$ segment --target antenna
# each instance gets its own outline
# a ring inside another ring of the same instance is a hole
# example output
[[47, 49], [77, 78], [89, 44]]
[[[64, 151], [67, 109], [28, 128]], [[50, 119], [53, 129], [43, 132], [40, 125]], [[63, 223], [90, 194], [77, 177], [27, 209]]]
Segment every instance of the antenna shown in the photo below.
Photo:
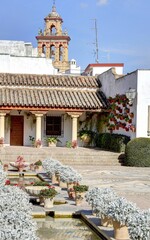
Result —
[[98, 33], [97, 24], [97, 20], [95, 19], [93, 19], [95, 24], [94, 23], [95, 37], [95, 43], [94, 43], [96, 47], [95, 51], [96, 59], [95, 60], [97, 64], [99, 61], [99, 53], [98, 40]]

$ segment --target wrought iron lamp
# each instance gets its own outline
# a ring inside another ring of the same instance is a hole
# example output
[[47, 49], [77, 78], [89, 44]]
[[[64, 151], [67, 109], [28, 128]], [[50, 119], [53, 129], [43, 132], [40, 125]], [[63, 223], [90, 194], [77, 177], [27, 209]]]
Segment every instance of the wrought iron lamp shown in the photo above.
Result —
[[129, 89], [126, 93], [126, 97], [127, 97], [129, 101], [129, 105], [131, 106], [132, 105], [134, 100], [136, 96], [136, 91], [137, 90], [130, 88]]

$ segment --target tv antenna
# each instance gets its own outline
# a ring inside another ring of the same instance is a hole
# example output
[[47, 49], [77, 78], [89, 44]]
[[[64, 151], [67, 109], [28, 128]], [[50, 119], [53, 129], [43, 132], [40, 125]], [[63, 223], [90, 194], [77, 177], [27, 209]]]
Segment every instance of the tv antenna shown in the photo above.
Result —
[[95, 43], [94, 41], [95, 47], [95, 52], [96, 58], [95, 59], [96, 63], [99, 63], [99, 53], [98, 40], [98, 34], [97, 23], [97, 19], [92, 19], [94, 20], [94, 24], [95, 36]]

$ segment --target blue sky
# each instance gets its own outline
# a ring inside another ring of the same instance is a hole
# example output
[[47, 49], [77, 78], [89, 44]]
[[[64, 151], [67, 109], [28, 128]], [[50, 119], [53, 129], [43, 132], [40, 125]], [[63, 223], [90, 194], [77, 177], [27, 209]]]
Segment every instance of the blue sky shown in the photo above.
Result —
[[[97, 19], [99, 54], [99, 63], [125, 63], [124, 73], [130, 72], [139, 69], [150, 69], [150, 0], [69, 0], [56, 0], [56, 5], [57, 11], [64, 20], [63, 29], [66, 28], [71, 39], [69, 46], [69, 60], [73, 58], [77, 60], [77, 64], [83, 69], [90, 63], [95, 63], [95, 43], [94, 19]], [[44, 17], [48, 15], [51, 11], [53, 3], [53, 0], [1, 0], [0, 19], [0, 40], [19, 40], [28, 42], [32, 42], [33, 46], [37, 46], [35, 37], [37, 34], [39, 28], [44, 28]]]

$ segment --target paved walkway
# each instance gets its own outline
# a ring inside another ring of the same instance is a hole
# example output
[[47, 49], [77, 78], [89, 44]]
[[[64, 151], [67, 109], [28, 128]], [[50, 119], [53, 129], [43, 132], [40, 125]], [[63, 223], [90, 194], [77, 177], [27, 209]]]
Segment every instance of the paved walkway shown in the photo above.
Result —
[[80, 166], [75, 166], [76, 170], [77, 170], [82, 174], [83, 178], [82, 183], [89, 185], [91, 187], [111, 187], [117, 192], [119, 196], [122, 196], [126, 198], [131, 201], [136, 203], [138, 207], [142, 209], [146, 209], [150, 208], [150, 168], [144, 168], [117, 166], [88, 166], [84, 167]]
[[[116, 191], [118, 195], [124, 197], [130, 201], [134, 202], [142, 209], [146, 209], [150, 208], [150, 168], [138, 168], [118, 166], [110, 167], [112, 166], [102, 166], [98, 167], [90, 166], [86, 166], [86, 168], [81, 166], [75, 166], [75, 169], [81, 173], [83, 177], [82, 183], [89, 185], [90, 188], [97, 186], [98, 187], [111, 187]], [[108, 236], [113, 240], [113, 228], [107, 228], [100, 226], [100, 221], [97, 217], [93, 216], [91, 210], [90, 206], [85, 202], [79, 207], [75, 206], [75, 202], [68, 199], [66, 191], [61, 191], [61, 195], [59, 197], [66, 199], [68, 203], [64, 205], [65, 204], [59, 205], [54, 205], [53, 211], [57, 214], [64, 215], [70, 214], [79, 210], [84, 210], [84, 214], [102, 230]], [[45, 210], [43, 208], [39, 208], [35, 207], [34, 211], [36, 212]]]

